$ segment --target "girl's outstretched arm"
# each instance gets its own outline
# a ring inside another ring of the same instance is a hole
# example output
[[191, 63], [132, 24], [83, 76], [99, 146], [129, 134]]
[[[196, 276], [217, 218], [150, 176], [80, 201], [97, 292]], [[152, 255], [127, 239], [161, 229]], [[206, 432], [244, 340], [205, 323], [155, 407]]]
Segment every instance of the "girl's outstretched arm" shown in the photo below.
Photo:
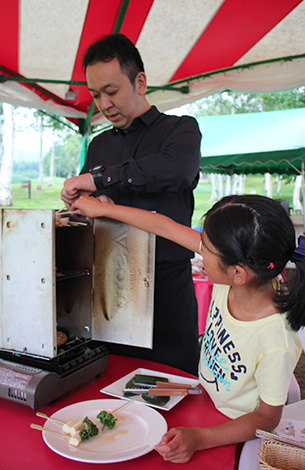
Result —
[[82, 196], [75, 201], [71, 207], [71, 211], [74, 211], [78, 214], [92, 218], [97, 217], [106, 217], [126, 223], [147, 232], [149, 232], [170, 240], [190, 250], [198, 253], [201, 239], [201, 234], [197, 231], [178, 223], [163, 215], [145, 210], [112, 204], [104, 203], [93, 197], [87, 196]]

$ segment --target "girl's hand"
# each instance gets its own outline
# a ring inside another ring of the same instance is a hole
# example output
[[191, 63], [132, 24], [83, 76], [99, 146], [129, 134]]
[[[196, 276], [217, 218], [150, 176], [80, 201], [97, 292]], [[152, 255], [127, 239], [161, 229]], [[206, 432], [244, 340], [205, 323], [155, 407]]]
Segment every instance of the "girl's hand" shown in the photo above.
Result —
[[102, 202], [96, 198], [91, 196], [81, 196], [73, 203], [71, 207], [71, 211], [75, 211], [75, 213], [92, 218], [106, 216], [107, 214], [107, 209], [110, 205], [108, 201]]
[[96, 189], [92, 175], [90, 173], [86, 173], [75, 177], [69, 178], [65, 180], [63, 188], [61, 192], [61, 198], [65, 203], [66, 207], [70, 210], [71, 206], [80, 196], [84, 195], [88, 195], [95, 191]]
[[197, 443], [198, 437], [199, 428], [192, 428], [179, 427], [175, 428], [171, 428], [162, 438], [161, 443], [155, 446], [155, 450], [162, 456], [165, 461], [170, 461], [174, 463], [187, 463], [191, 458], [196, 450], [199, 450], [199, 447]]

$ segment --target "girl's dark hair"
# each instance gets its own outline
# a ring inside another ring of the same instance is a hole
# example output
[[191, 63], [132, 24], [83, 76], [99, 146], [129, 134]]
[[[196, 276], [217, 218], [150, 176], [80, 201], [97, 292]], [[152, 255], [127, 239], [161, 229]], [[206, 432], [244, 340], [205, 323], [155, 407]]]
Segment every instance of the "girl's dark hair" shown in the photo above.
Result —
[[144, 65], [138, 50], [130, 40], [124, 34], [113, 34], [104, 36], [96, 42], [89, 46], [83, 58], [83, 67], [85, 71], [88, 65], [94, 65], [98, 62], [109, 62], [116, 57], [119, 62], [122, 72], [126, 74], [133, 85], [136, 77], [139, 72], [144, 72]]
[[[234, 195], [225, 197], [215, 204], [206, 214], [204, 222], [204, 230], [208, 238], [217, 251], [221, 261], [226, 266], [240, 265], [248, 266], [257, 276], [257, 285], [263, 285], [284, 271], [287, 262], [292, 259], [295, 247], [295, 231], [290, 217], [280, 203], [267, 197], [255, 195]], [[287, 284], [287, 290], [275, 295], [275, 303], [281, 312], [288, 312], [288, 319], [292, 328], [297, 331], [305, 322], [305, 262], [296, 261], [296, 272], [294, 280]]]

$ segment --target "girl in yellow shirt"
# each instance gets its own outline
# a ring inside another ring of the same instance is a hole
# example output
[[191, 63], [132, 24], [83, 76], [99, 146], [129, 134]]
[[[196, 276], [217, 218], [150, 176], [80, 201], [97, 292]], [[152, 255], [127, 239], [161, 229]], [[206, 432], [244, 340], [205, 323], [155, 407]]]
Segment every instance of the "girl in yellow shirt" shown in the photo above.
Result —
[[[291, 219], [279, 203], [263, 196], [251, 195], [237, 196], [224, 197], [208, 211], [205, 217], [202, 234], [159, 214], [133, 208], [104, 203], [89, 196], [80, 197], [71, 207], [72, 211], [90, 217], [106, 217], [118, 220], [168, 239], [202, 255], [206, 274], [215, 285], [202, 347], [199, 371], [200, 380], [218, 408], [233, 420], [219, 426], [190, 428], [180, 427], [170, 429], [155, 448], [165, 460], [177, 463], [184, 463], [190, 460], [194, 452], [218, 446], [243, 442], [254, 438], [256, 429], [273, 430], [279, 422], [293, 371], [301, 351], [301, 345], [296, 332], [305, 322], [305, 236], [300, 236], [297, 248], [295, 242], [295, 232]], [[275, 280], [283, 272], [289, 259], [295, 263], [295, 279], [280, 290]]]

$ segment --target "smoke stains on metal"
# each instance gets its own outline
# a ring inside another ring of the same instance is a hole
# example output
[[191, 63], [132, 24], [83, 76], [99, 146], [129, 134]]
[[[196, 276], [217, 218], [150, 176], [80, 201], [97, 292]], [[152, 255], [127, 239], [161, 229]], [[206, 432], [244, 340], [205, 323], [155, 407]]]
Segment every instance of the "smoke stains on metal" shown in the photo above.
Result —
[[[92, 337], [111, 342], [151, 348], [152, 344], [153, 309], [154, 253], [154, 236], [125, 224], [97, 217], [94, 221], [94, 262], [93, 285], [92, 332]], [[148, 278], [152, 282], [148, 289], [145, 282]]]
[[128, 230], [125, 230], [124, 232], [120, 234], [113, 240], [112, 239], [112, 243], [120, 249], [121, 248], [126, 252], [124, 253], [128, 253]]
[[129, 255], [128, 248], [128, 228], [112, 240], [112, 244], [117, 248], [115, 260], [115, 271], [114, 275], [115, 287], [115, 305], [117, 309], [121, 309], [126, 307], [127, 303], [127, 293], [128, 295], [127, 285], [129, 277], [128, 268], [129, 262], [128, 264], [127, 256]]
[[116, 301], [116, 305], [118, 309], [123, 308], [126, 306], [126, 291], [127, 267], [127, 263], [126, 256], [122, 256], [122, 255], [118, 253], [116, 261], [117, 263], [115, 276], [116, 296], [115, 295]]

